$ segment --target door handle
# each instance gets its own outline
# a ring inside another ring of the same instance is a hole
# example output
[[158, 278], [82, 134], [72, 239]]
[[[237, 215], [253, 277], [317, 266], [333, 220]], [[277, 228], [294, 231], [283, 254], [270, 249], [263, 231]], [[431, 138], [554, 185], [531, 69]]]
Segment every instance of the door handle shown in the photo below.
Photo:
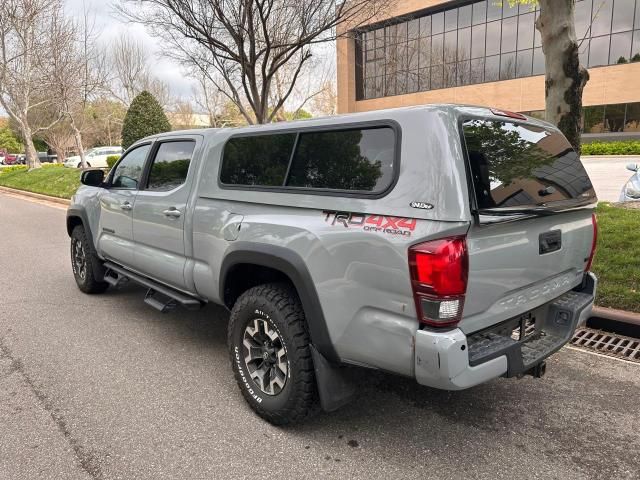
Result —
[[126, 202], [122, 204], [121, 204], [120, 208], [125, 211], [129, 211], [133, 208], [130, 202]]
[[174, 207], [172, 207], [168, 209], [163, 211], [163, 214], [168, 217], [174, 218], [178, 218], [181, 216], [181, 212], [177, 209]]

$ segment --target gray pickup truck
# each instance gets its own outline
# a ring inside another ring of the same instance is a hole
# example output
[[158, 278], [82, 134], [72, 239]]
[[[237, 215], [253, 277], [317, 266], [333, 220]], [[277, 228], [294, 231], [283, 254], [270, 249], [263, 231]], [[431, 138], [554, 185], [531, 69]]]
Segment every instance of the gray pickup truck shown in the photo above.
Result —
[[464, 389], [500, 377], [543, 376], [546, 358], [564, 345], [591, 313], [597, 282], [590, 270], [596, 244], [595, 193], [576, 152], [556, 127], [522, 115], [488, 108], [432, 105], [253, 127], [173, 132], [147, 138], [129, 148], [107, 176], [101, 170], [87, 170], [66, 214], [73, 270], [80, 291], [94, 294], [130, 281], [147, 287], [145, 302], [163, 312], [178, 306], [196, 310], [209, 302], [226, 306], [231, 312], [228, 337], [231, 365], [243, 397], [260, 416], [277, 425], [300, 421], [319, 405], [330, 411], [349, 401], [366, 366], [414, 378], [421, 385], [450, 390]]

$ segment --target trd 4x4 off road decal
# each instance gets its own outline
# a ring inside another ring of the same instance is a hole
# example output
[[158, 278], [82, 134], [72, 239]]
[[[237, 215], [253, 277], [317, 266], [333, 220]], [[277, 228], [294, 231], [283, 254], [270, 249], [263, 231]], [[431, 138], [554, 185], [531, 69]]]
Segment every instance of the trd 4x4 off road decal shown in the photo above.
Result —
[[358, 214], [360, 213], [328, 211], [322, 211], [326, 222], [332, 225], [341, 225], [346, 228], [357, 228], [366, 231], [395, 235], [400, 235], [410, 237], [416, 227], [417, 221], [416, 219], [388, 216]]

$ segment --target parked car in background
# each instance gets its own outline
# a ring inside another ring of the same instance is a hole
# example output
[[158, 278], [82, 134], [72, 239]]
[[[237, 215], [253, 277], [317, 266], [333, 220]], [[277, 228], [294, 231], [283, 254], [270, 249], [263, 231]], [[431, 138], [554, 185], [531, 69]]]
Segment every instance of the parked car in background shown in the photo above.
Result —
[[[108, 157], [114, 155], [121, 155], [123, 151], [122, 147], [116, 146], [108, 146], [106, 147], [98, 147], [90, 149], [85, 152], [85, 158], [87, 163], [87, 167], [102, 168], [108, 168], [107, 159]], [[72, 168], [81, 168], [81, 160], [80, 156], [73, 156], [67, 158], [64, 164], [65, 167]]]
[[622, 189], [620, 199], [621, 202], [632, 201], [636, 201], [640, 200], [640, 165], [633, 163], [629, 163], [631, 164], [627, 164], [626, 168], [635, 173], [627, 182]]
[[5, 164], [6, 156], [6, 152], [0, 150], [0, 165], [4, 165]]
[[5, 156], [4, 164], [7, 165], [13, 165], [17, 164], [17, 154], [12, 154], [10, 153]]
[[50, 163], [54, 162], [57, 158], [57, 155], [49, 155], [48, 152], [37, 152], [37, 153], [40, 163]]
[[26, 165], [26, 155], [24, 154], [18, 154], [16, 158], [16, 164], [22, 165]]

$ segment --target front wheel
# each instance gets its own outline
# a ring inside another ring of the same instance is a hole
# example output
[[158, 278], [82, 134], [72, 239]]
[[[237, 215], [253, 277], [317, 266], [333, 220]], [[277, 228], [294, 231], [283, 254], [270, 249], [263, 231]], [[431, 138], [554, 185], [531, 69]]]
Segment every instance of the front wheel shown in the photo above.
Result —
[[294, 290], [285, 284], [268, 284], [251, 288], [239, 298], [232, 309], [228, 333], [228, 341], [232, 366], [236, 380], [246, 401], [257, 414], [272, 424], [283, 425], [302, 421], [313, 411], [317, 402], [316, 386], [308, 332], [303, 309]]
[[73, 230], [71, 236], [71, 259], [73, 272], [78, 288], [85, 293], [91, 294], [104, 292], [109, 287], [108, 283], [104, 282], [102, 268], [99, 259], [92, 249], [83, 226], [78, 224]]

